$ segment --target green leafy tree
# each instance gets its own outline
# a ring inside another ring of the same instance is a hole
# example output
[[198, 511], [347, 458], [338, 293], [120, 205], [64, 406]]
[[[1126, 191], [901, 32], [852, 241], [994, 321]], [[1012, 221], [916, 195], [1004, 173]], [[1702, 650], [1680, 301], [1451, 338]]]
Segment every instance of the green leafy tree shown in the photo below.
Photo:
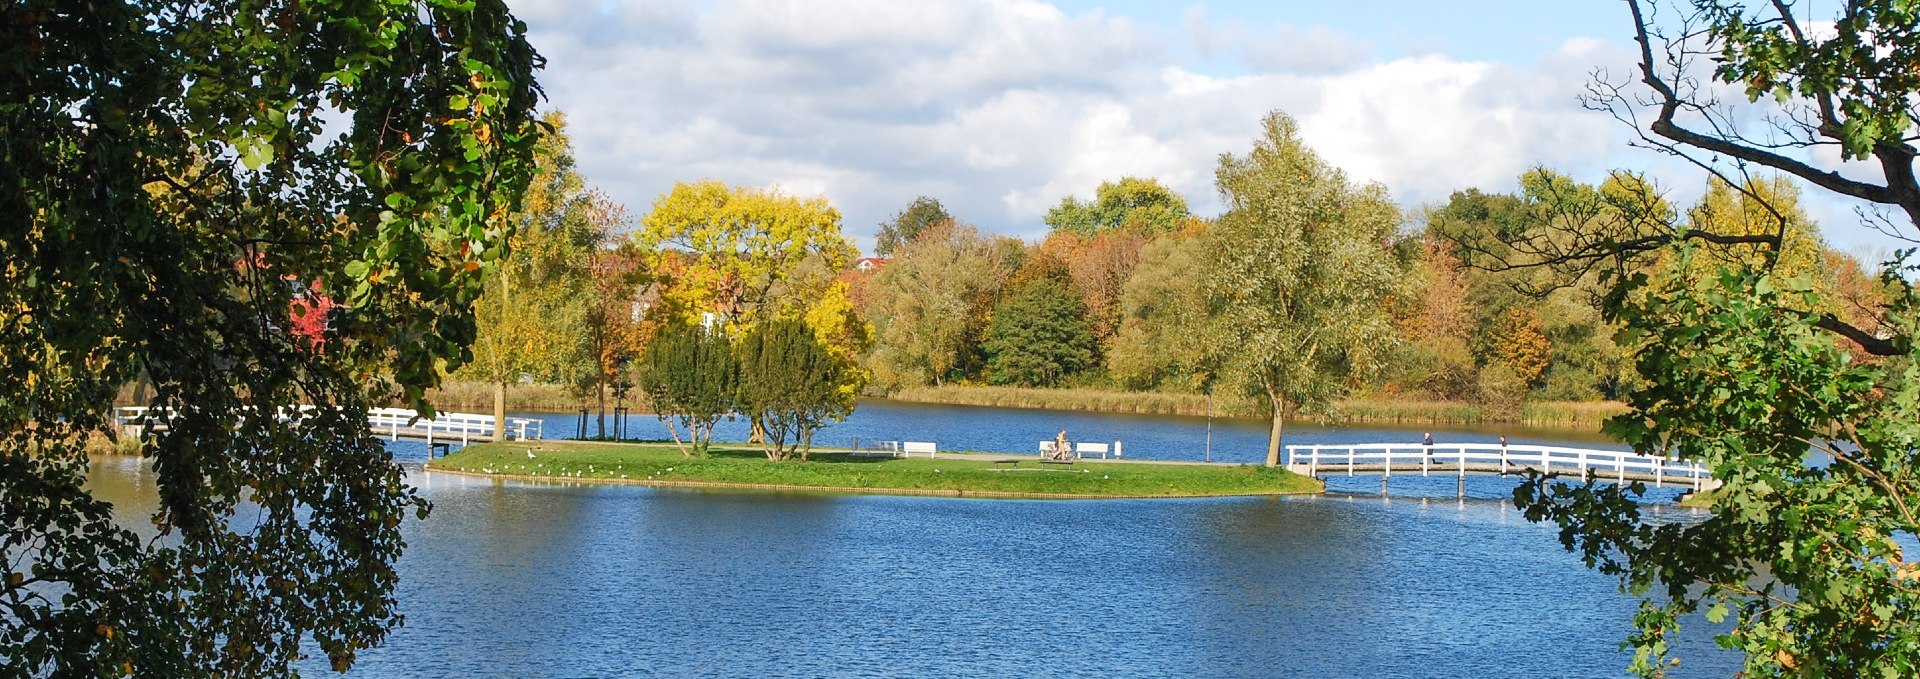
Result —
[[882, 387], [890, 389], [942, 383], [953, 376], [976, 347], [1004, 278], [1008, 275], [995, 240], [981, 235], [971, 226], [948, 224], [930, 230], [898, 252], [899, 256], [873, 278], [873, 299], [864, 313], [874, 321], [878, 340], [868, 362]]
[[1272, 410], [1267, 465], [1279, 465], [1284, 419], [1292, 413], [1322, 409], [1377, 373], [1395, 342], [1387, 301], [1403, 281], [1403, 267], [1390, 249], [1401, 219], [1398, 211], [1381, 186], [1354, 187], [1345, 176], [1303, 145], [1294, 119], [1277, 111], [1265, 117], [1262, 137], [1247, 156], [1222, 155], [1216, 181], [1229, 209], [1207, 233], [1208, 297], [1213, 319], [1207, 335], [1215, 340], [1220, 379], [1231, 389], [1266, 399]]
[[1142, 247], [1134, 274], [1126, 279], [1119, 296], [1120, 325], [1106, 359], [1111, 376], [1122, 385], [1131, 389], [1163, 389], [1190, 392], [1203, 387], [1209, 378], [1206, 343], [1202, 340], [1209, 317], [1203, 275], [1195, 274], [1206, 269], [1200, 236], [1175, 233], [1160, 236]]
[[[713, 427], [722, 417], [735, 410], [740, 369], [732, 342], [722, 333], [696, 325], [674, 324], [663, 329], [643, 350], [635, 384], [648, 396], [657, 416], [666, 427], [683, 455], [705, 457], [712, 438]], [[679, 428], [687, 430], [687, 440], [682, 442]]]
[[876, 237], [876, 253], [883, 257], [890, 257], [932, 227], [954, 221], [938, 199], [922, 196], [918, 196], [889, 220], [881, 224]]
[[[1648, 210], [1629, 221], [1601, 215], [1571, 216], [1509, 239], [1512, 252], [1562, 276], [1610, 270], [1608, 310], [1645, 381], [1627, 394], [1632, 411], [1608, 423], [1608, 431], [1644, 451], [1677, 453], [1706, 465], [1720, 482], [1705, 520], [1682, 525], [1643, 516], [1640, 487], [1536, 477], [1516, 491], [1515, 501], [1531, 518], [1556, 522], [1566, 545], [1646, 599], [1634, 619], [1634, 672], [1659, 677], [1673, 668], [1669, 641], [1692, 611], [1731, 625], [1718, 641], [1745, 654], [1744, 676], [1893, 677], [1920, 672], [1920, 573], [1898, 541], [1920, 529], [1913, 507], [1920, 506], [1920, 375], [1912, 355], [1920, 299], [1911, 283], [1919, 272], [1898, 256], [1883, 271], [1886, 294], [1871, 313], [1848, 316], [1835, 312], [1808, 272], [1793, 273], [1795, 226], [1790, 204], [1775, 204], [1744, 172], [1754, 168], [1784, 173], [1821, 189], [1876, 205], [1867, 218], [1890, 233], [1913, 235], [1920, 216], [1912, 140], [1920, 82], [1920, 32], [1908, 2], [1845, 2], [1830, 30], [1813, 30], [1801, 8], [1783, 2], [1764, 8], [1702, 0], [1665, 26], [1651, 23], [1654, 1], [1628, 2], [1641, 50], [1638, 84], [1597, 83], [1590, 104], [1635, 122], [1643, 144], [1689, 159], [1759, 208], [1732, 221], [1686, 220]], [[1708, 97], [1685, 66], [1710, 60], [1719, 82], [1743, 87], [1768, 110], [1784, 110], [1768, 140], [1750, 141], [1725, 122], [1753, 112]], [[1878, 166], [1875, 180], [1859, 179], [1807, 150], [1832, 147]], [[1652, 204], [1661, 196], [1642, 182], [1608, 198]], [[1748, 248], [1752, 257], [1721, 257], [1731, 247]], [[1649, 272], [1645, 262], [1673, 263]]]
[[1055, 232], [1066, 232], [1090, 237], [1103, 230], [1126, 227], [1145, 233], [1167, 233], [1175, 230], [1192, 215], [1184, 198], [1153, 179], [1124, 177], [1115, 182], [1104, 182], [1097, 188], [1094, 201], [1087, 203], [1068, 195], [1043, 218]]
[[806, 322], [796, 319], [775, 319], [754, 324], [737, 345], [740, 374], [736, 400], [741, 411], [760, 424], [763, 436], [762, 446], [770, 460], [786, 460], [797, 452], [803, 460], [809, 455], [812, 434], [823, 424], [844, 419], [854, 408], [854, 393], [844, 387], [856, 378], [849, 363], [834, 354]]
[[[443, 370], [460, 365], [475, 334], [471, 307], [514, 227], [506, 217], [531, 174], [537, 58], [521, 25], [497, 0], [367, 3], [23, 0], [0, 6], [0, 183], [0, 413], [0, 572], [0, 657], [11, 673], [47, 676], [285, 676], [300, 656], [324, 656], [341, 671], [400, 622], [393, 595], [403, 516], [427, 510], [365, 421], [368, 406], [404, 397], [418, 407]], [[163, 537], [151, 540], [122, 526], [89, 488], [81, 435], [108, 428], [115, 391], [144, 372], [165, 426], [142, 440], [160, 500], [150, 523]], [[291, 303], [296, 290], [334, 300], [321, 343], [296, 336]], [[278, 416], [296, 403], [318, 406], [297, 419]]]
[[995, 308], [983, 344], [988, 357], [986, 376], [991, 383], [1033, 386], [1056, 386], [1066, 377], [1092, 365], [1096, 357], [1094, 340], [1086, 315], [1086, 308], [1079, 295], [1053, 279], [1041, 278], [1012, 290]]

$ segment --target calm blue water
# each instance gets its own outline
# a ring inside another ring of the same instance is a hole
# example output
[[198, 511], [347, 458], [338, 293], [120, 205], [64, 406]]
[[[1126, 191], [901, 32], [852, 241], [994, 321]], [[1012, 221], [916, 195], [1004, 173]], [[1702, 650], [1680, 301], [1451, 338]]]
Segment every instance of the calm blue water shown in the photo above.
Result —
[[[1452, 477], [1393, 479], [1393, 497], [1378, 497], [1377, 477], [1350, 482], [1357, 494], [1271, 499], [1028, 501], [716, 491], [495, 481], [421, 472], [422, 445], [403, 441], [393, 446], [436, 509], [428, 520], [409, 522], [398, 597], [408, 622], [348, 673], [353, 677], [457, 677], [790, 676], [1621, 677], [1630, 658], [1617, 649], [1637, 603], [1560, 547], [1553, 528], [1529, 523], [1505, 502], [1513, 482], [1477, 477], [1467, 499], [1455, 500]], [[1139, 457], [1196, 457], [1188, 445], [1205, 420], [889, 404], [866, 404], [841, 435], [931, 438], [950, 448], [1020, 451], [1036, 430], [1112, 431]], [[1738, 658], [1712, 648], [1706, 622], [1697, 620], [1680, 641], [1684, 676], [1730, 676]], [[1263, 447], [1261, 423], [1215, 422], [1215, 459], [1255, 460]], [[1404, 440], [1420, 432], [1295, 428], [1300, 440]], [[140, 486], [137, 462], [119, 461], [99, 468], [120, 486]], [[1659, 507], [1670, 519], [1689, 520], [1690, 509]], [[1435, 432], [1442, 441], [1492, 434]], [[302, 670], [315, 677], [331, 674], [318, 664]]]
[[[424, 444], [402, 441], [391, 446], [436, 509], [429, 520], [409, 522], [398, 597], [409, 623], [363, 657], [352, 677], [887, 676], [1296, 676], [1300, 677], [1621, 676], [1629, 658], [1618, 650], [1636, 602], [1560, 548], [1553, 528], [1530, 524], [1505, 502], [1514, 481], [1471, 476], [1466, 499], [1454, 499], [1454, 477], [1394, 477], [1391, 497], [1379, 497], [1378, 477], [1329, 478], [1332, 494], [1322, 497], [1139, 501], [1028, 501], [705, 491], [490, 481], [423, 472]], [[1129, 457], [1198, 458], [1205, 455], [1205, 419], [877, 403], [825, 436], [935, 440], [945, 448], [1022, 452], [1050, 431], [1102, 432], [1129, 443]], [[135, 459], [99, 464], [94, 482], [136, 526], [153, 504], [151, 481]], [[1680, 641], [1685, 676], [1729, 676], [1738, 658], [1712, 648], [1706, 622], [1697, 620]], [[1264, 454], [1264, 422], [1216, 420], [1214, 459], [1255, 461]], [[1418, 441], [1419, 430], [1293, 427], [1288, 442]], [[1490, 440], [1497, 432], [1434, 432], [1437, 440]], [[1566, 437], [1515, 431], [1513, 441], [1567, 442]], [[1651, 507], [1673, 520], [1690, 520], [1690, 509]], [[570, 415], [550, 416], [549, 434], [564, 434]], [[639, 436], [657, 420], [634, 418], [628, 435]], [[302, 670], [313, 677], [332, 674], [316, 663]], [[738, 422], [722, 438], [745, 438]]]
[[[1150, 501], [1021, 501], [728, 492], [503, 482], [415, 473], [436, 508], [430, 520], [410, 524], [399, 599], [409, 621], [384, 647], [365, 653], [350, 677], [870, 676], [1620, 677], [1629, 658], [1616, 650], [1635, 604], [1559, 547], [1551, 529], [1529, 523], [1501, 502], [1340, 497]], [[1700, 633], [1683, 638], [1689, 676], [1728, 676], [1735, 665]]]

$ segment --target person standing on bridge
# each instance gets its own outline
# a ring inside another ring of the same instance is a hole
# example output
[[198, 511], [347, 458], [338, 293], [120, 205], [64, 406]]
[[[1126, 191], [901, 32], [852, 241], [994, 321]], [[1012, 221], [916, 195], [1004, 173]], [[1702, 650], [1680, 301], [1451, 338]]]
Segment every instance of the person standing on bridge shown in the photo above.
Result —
[[1433, 446], [1434, 444], [1433, 437], [1430, 431], [1424, 434], [1423, 441], [1423, 445], [1425, 449], [1427, 457], [1431, 458], [1433, 454]]

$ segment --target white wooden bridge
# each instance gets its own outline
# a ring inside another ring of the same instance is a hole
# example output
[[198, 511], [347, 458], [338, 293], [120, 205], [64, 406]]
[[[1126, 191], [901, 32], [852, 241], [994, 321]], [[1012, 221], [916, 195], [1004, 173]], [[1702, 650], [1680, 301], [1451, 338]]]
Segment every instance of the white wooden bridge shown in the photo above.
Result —
[[1452, 474], [1463, 481], [1467, 474], [1490, 474], [1505, 475], [1529, 470], [1577, 474], [1583, 478], [1590, 472], [1598, 478], [1623, 483], [1630, 481], [1651, 482], [1655, 487], [1678, 486], [1695, 492], [1717, 488], [1720, 484], [1703, 465], [1678, 458], [1639, 454], [1634, 452], [1549, 446], [1470, 443], [1371, 443], [1357, 444], [1287, 446], [1287, 469], [1307, 476], [1380, 474], [1383, 483], [1394, 474], [1427, 476]]
[[[368, 428], [372, 433], [394, 440], [401, 438], [424, 439], [429, 446], [453, 443], [456, 439], [462, 447], [473, 440], [493, 441], [496, 433], [495, 418], [491, 415], [445, 412], [436, 413], [433, 419], [422, 418], [416, 409], [379, 408], [368, 410]], [[170, 414], [168, 410], [134, 406], [115, 408], [115, 424], [131, 434], [147, 426], [165, 430]], [[542, 438], [541, 420], [527, 418], [507, 418], [503, 432], [507, 439], [525, 440]], [[297, 419], [300, 415], [314, 410], [315, 406], [281, 408], [279, 417], [285, 420]]]

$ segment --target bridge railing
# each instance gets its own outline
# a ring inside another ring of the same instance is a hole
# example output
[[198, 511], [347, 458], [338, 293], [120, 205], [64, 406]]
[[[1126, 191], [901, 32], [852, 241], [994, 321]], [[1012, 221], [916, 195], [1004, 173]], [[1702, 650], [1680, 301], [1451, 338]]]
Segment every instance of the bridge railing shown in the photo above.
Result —
[[1439, 473], [1507, 473], [1529, 469], [1545, 472], [1560, 471], [1584, 476], [1589, 472], [1624, 483], [1630, 475], [1636, 480], [1651, 479], [1658, 488], [1670, 483], [1686, 485], [1698, 491], [1715, 484], [1706, 467], [1684, 459], [1622, 451], [1551, 446], [1460, 443], [1415, 444], [1399, 443], [1287, 446], [1289, 468], [1311, 475], [1344, 471], [1351, 475], [1362, 469], [1367, 473], [1418, 473], [1424, 476]]
[[[403, 435], [425, 437], [430, 445], [437, 438], [448, 440], [458, 437], [464, 446], [474, 437], [492, 437], [495, 431], [495, 419], [489, 415], [443, 412], [432, 419], [421, 418], [417, 410], [397, 408], [379, 408], [368, 410], [368, 428], [373, 433], [395, 439]], [[164, 424], [173, 415], [170, 409], [129, 406], [115, 408], [114, 419], [116, 425], [124, 427], [138, 427], [150, 424]], [[505, 432], [509, 438], [523, 440], [542, 437], [541, 420], [526, 418], [507, 418]], [[283, 421], [294, 420], [314, 410], [314, 405], [280, 407], [277, 417]]]

